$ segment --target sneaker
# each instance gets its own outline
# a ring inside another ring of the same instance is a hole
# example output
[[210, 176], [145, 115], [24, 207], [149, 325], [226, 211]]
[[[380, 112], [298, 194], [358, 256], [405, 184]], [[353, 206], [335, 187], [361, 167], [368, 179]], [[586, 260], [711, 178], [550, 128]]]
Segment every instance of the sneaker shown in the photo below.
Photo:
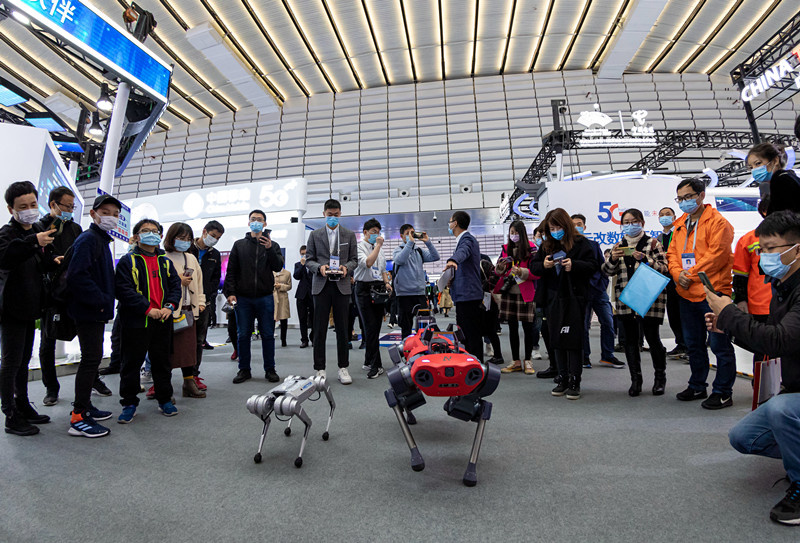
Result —
[[136, 406], [132, 405], [128, 406], [123, 406], [122, 412], [119, 416], [117, 422], [121, 424], [127, 424], [131, 423], [136, 413]]
[[270, 369], [265, 372], [265, 379], [269, 382], [279, 382], [280, 378], [276, 372], [274, 368]]
[[522, 371], [523, 369], [520, 361], [513, 361], [501, 369], [501, 373], [509, 373]]
[[40, 432], [39, 428], [33, 425], [23, 416], [18, 412], [14, 411], [10, 416], [6, 416], [5, 425], [5, 432], [11, 434], [21, 436], [29, 436], [37, 434]]
[[359, 346], [360, 351], [361, 350], [366, 349], [366, 345], [365, 342], [362, 341]]
[[148, 384], [153, 383], [152, 373], [150, 371], [142, 370], [141, 374], [140, 375], [140, 382], [144, 384]]
[[204, 343], [202, 348], [205, 350], [214, 350], [214, 347], [211, 345], [206, 341]]
[[677, 394], [676, 398], [681, 401], [691, 401], [696, 400], [703, 399], [707, 398], [707, 392], [704, 390], [696, 390], [688, 388], [683, 391]]
[[85, 415], [86, 415], [95, 421], [101, 421], [109, 419], [112, 417], [113, 413], [109, 411], [105, 411], [101, 410], [94, 406], [95, 405], [90, 404], [89, 408], [85, 411]]
[[52, 406], [58, 404], [58, 392], [52, 392], [48, 391], [45, 396], [42, 402], [44, 406]]
[[490, 358], [494, 356], [494, 352], [493, 348], [491, 344], [486, 344], [484, 353], [486, 358]]
[[316, 373], [316, 377], [320, 377], [324, 380], [326, 380], [326, 370], [322, 369], [323, 370], [317, 370]]
[[625, 367], [626, 364], [615, 358], [614, 358], [610, 360], [605, 360], [601, 359], [598, 363], [602, 366], [611, 367], [617, 369], [621, 369]]
[[502, 357], [497, 357], [493, 356], [486, 361], [488, 364], [502, 365], [506, 363]]
[[35, 425], [49, 423], [51, 419], [48, 415], [39, 414], [27, 399], [21, 401], [19, 398], [15, 398], [15, 402], [18, 413], [28, 422]]
[[362, 370], [366, 370], [367, 371], [371, 370], [371, 366], [365, 363], [365, 364], [362, 365]]
[[616, 344], [614, 348], [614, 352], [620, 353], [624, 353], [625, 352], [625, 348], [624, 346], [620, 344]]
[[377, 368], [371, 369], [370, 370], [367, 375], [368, 380], [369, 379], [375, 379], [379, 377], [380, 375], [384, 374], [384, 370], [381, 366]]
[[566, 398], [569, 400], [575, 400], [580, 399], [581, 395], [580, 389], [580, 385], [572, 383], [568, 388], [566, 394]]
[[348, 372], [347, 368], [340, 368], [338, 371], [338, 378], [340, 382], [344, 385], [348, 385], [352, 383], [352, 379]]
[[687, 349], [685, 347], [677, 346], [675, 348], [667, 352], [667, 356], [674, 358], [678, 358], [682, 355], [687, 353]]
[[101, 425], [88, 414], [75, 414], [73, 412], [68, 433], [73, 436], [81, 436], [91, 438], [96, 438], [105, 436], [111, 433], [109, 429]]
[[592, 367], [592, 366], [591, 362], [588, 361], [583, 364], [583, 368], [587, 369], [591, 369]]
[[701, 403], [701, 406], [706, 409], [712, 410], [716, 410], [725, 408], [733, 405], [732, 400], [732, 395], [728, 394], [727, 397], [725, 395], [717, 393], [712, 393], [706, 400]]
[[250, 370], [239, 370], [233, 380], [233, 384], [239, 384], [251, 379], [252, 376]]
[[569, 388], [567, 383], [566, 382], [562, 382], [557, 384], [557, 385], [551, 392], [552, 395], [557, 397], [564, 396], [568, 389]]
[[770, 518], [775, 522], [788, 525], [800, 525], [800, 482], [793, 482], [788, 489], [785, 497], [772, 508], [770, 512]]
[[167, 402], [163, 404], [159, 404], [159, 411], [165, 416], [170, 417], [178, 414], [178, 410], [172, 402]]
[[533, 368], [532, 361], [530, 360], [524, 360], [523, 363], [523, 368], [524, 373], [528, 375], [532, 375], [535, 374], [535, 369]]
[[107, 397], [113, 394], [112, 392], [99, 377], [95, 381], [93, 385], [93, 389], [98, 395]]
[[154, 400], [155, 398], [155, 390], [154, 385], [147, 390], [146, 397], [149, 400]]
[[102, 376], [113, 374], [119, 374], [120, 372], [120, 368], [116, 366], [113, 366], [109, 365], [109, 366], [99, 369], [98, 373]]
[[534, 350], [532, 354], [532, 360], [542, 360], [543, 358], [541, 354], [538, 350]]
[[303, 340], [302, 342], [301, 340], [300, 348], [308, 348], [309, 344], [309, 342], [305, 340]]
[[391, 323], [390, 323], [387, 325], [389, 329], [394, 329], [395, 327], [395, 325]]
[[202, 391], [206, 391], [207, 387], [204, 383], [202, 378], [198, 376], [194, 376], [194, 380], [196, 384], [198, 389]]

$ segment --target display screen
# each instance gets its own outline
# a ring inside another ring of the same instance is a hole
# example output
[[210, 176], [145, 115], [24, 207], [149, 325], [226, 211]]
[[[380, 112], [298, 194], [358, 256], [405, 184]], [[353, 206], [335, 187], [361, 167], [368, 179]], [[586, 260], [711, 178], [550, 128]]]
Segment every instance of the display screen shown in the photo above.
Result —
[[26, 122], [38, 128], [42, 128], [47, 130], [51, 132], [63, 132], [67, 130], [67, 129], [51, 117], [30, 117], [26, 116]]
[[151, 93], [163, 102], [167, 101], [171, 70], [160, 62], [131, 36], [117, 29], [87, 5], [78, 0], [37, 0], [6, 0], [11, 4], [19, 8], [58, 33], [71, 37], [81, 43], [93, 53], [97, 59], [139, 87]]
[[7, 86], [0, 85], [0, 104], [6, 107], [10, 107], [22, 103], [26, 102], [28, 99], [22, 96], [11, 90]]
[[725, 212], [758, 211], [759, 197], [724, 197], [716, 196], [716, 206], [718, 211]]
[[[75, 189], [64, 174], [62, 169], [56, 161], [61, 161], [60, 155], [54, 155], [47, 149], [44, 156], [37, 189], [39, 194], [38, 200], [39, 210], [42, 215], [46, 215], [50, 212], [49, 201], [50, 192], [57, 187], [63, 186], [75, 191]], [[74, 205], [75, 205], [74, 216], [79, 221], [83, 211], [83, 205], [79, 198], [75, 198]]]
[[57, 149], [62, 152], [77, 153], [82, 153], [85, 151], [77, 141], [68, 141], [54, 140], [53, 142]]

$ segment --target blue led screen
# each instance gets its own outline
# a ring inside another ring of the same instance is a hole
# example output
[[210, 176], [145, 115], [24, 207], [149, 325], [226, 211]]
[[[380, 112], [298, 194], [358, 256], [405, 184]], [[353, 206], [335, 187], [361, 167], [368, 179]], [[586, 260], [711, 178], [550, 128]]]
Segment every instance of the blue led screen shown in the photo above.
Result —
[[27, 101], [27, 98], [25, 98], [12, 91], [8, 88], [0, 84], [0, 104], [6, 107], [10, 107]]
[[39, 117], [40, 118], [33, 117], [35, 118], [26, 118], [26, 122], [36, 127], [45, 129], [52, 132], [63, 132], [67, 130], [67, 129], [55, 120], [51, 118]]

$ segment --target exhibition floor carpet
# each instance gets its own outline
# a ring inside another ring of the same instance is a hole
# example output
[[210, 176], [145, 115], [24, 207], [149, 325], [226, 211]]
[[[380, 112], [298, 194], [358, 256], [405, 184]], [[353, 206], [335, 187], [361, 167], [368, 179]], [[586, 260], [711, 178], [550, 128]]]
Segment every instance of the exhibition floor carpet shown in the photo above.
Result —
[[[74, 376], [61, 378], [62, 398], [58, 406], [38, 408], [54, 420], [29, 439], [0, 433], [0, 541], [164, 542], [349, 541], [797, 541], [800, 531], [770, 523], [768, 511], [784, 494], [787, 483], [772, 484], [785, 474], [779, 461], [740, 455], [729, 446], [727, 432], [750, 408], [751, 383], [740, 378], [735, 385], [734, 407], [716, 412], [702, 410], [698, 402], [681, 403], [673, 396], [685, 387], [690, 369], [680, 361], [669, 361], [667, 395], [651, 396], [652, 374], [647, 371], [643, 396], [628, 398], [628, 371], [597, 367], [585, 371], [580, 401], [551, 397], [552, 382], [517, 373], [503, 376], [498, 391], [489, 398], [494, 404], [478, 466], [478, 486], [469, 489], [461, 483], [476, 425], [447, 417], [438, 398], [415, 412], [420, 423], [411, 427], [427, 466], [421, 473], [411, 471], [408, 451], [395, 418], [384, 399], [387, 379], [367, 380], [362, 366], [364, 351], [351, 350], [352, 385], [344, 387], [336, 379], [332, 332], [328, 342], [329, 375], [337, 405], [329, 442], [321, 439], [327, 415], [326, 401], [304, 404], [313, 422], [301, 470], [294, 467], [302, 425], [295, 420], [291, 437], [283, 436], [283, 424], [273, 422], [265, 444], [263, 463], [253, 463], [262, 423], [244, 407], [249, 396], [272, 388], [254, 363], [254, 379], [236, 386], [230, 382], [236, 372], [229, 345], [204, 353], [203, 374], [209, 387], [207, 399], [181, 399], [179, 372], [173, 372], [180, 415], [168, 419], [159, 414], [155, 402], [143, 399], [132, 425], [118, 425], [118, 375], [105, 378], [115, 395], [109, 398], [92, 397], [98, 408], [114, 410], [110, 436], [94, 440], [68, 436], [67, 431]], [[311, 349], [298, 349], [299, 332], [290, 330], [290, 347], [276, 347], [279, 376], [311, 373]], [[39, 405], [45, 391], [39, 381], [30, 383], [31, 398]], [[225, 329], [211, 330], [211, 342], [223, 342]], [[593, 349], [599, 349], [598, 330], [593, 329]], [[534, 362], [537, 369], [546, 368], [547, 360]], [[507, 345], [507, 331], [500, 338]]]

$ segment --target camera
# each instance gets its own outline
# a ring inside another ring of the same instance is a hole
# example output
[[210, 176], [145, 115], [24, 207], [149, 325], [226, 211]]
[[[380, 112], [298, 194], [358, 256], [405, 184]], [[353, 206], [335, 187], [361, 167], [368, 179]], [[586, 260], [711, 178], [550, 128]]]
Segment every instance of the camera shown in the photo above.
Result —
[[435, 223], [437, 220], [437, 216], [435, 212], [434, 213], [432, 219]]
[[566, 114], [567, 112], [567, 107], [563, 105], [559, 106], [558, 110], [560, 114]]

